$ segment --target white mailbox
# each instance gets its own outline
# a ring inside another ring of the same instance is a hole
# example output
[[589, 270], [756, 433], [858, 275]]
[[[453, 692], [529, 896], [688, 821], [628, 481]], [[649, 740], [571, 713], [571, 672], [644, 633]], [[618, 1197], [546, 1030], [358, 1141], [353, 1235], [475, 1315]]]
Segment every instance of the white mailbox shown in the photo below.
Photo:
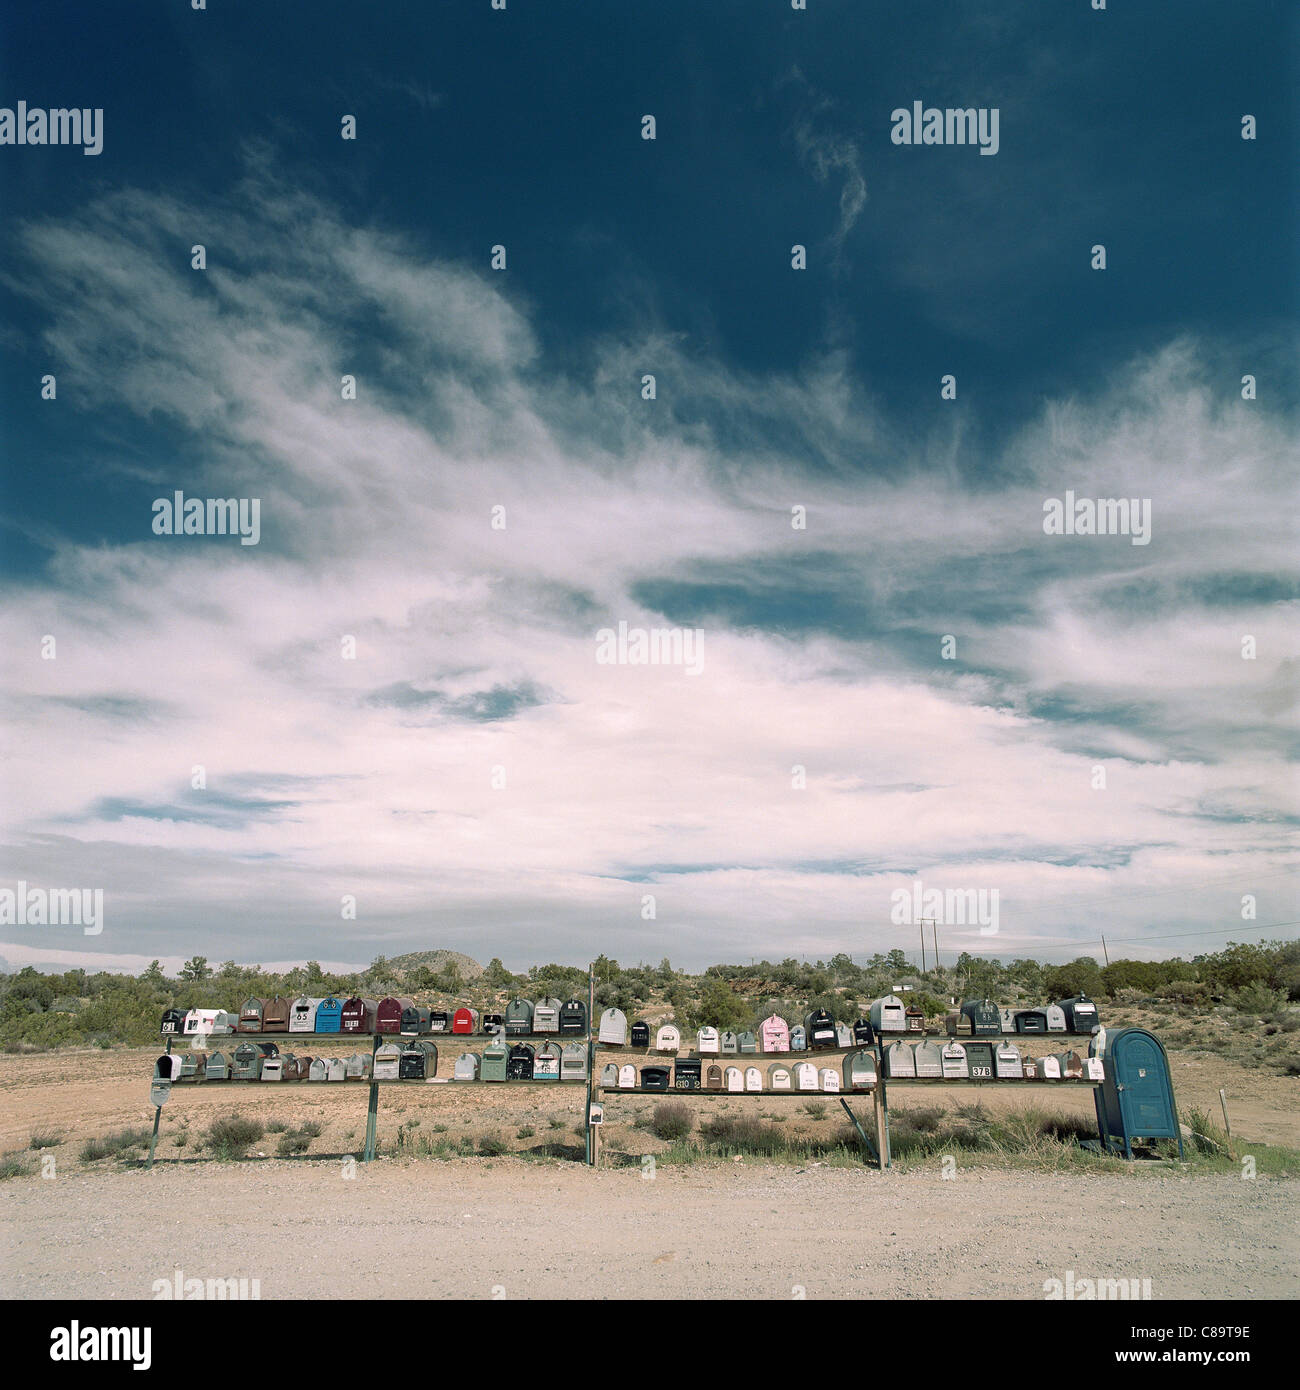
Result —
[[941, 1059], [941, 1075], [946, 1080], [965, 1079], [969, 1077], [966, 1049], [961, 1043], [954, 1040], [948, 1043], [942, 1048]]
[[637, 1085], [637, 1071], [635, 1066], [631, 1064], [626, 1064], [619, 1068], [618, 1079], [618, 1086], [622, 1089], [635, 1089]]
[[796, 1089], [800, 1091], [815, 1091], [819, 1089], [819, 1079], [817, 1066], [810, 1062], [803, 1062], [796, 1065], [795, 1070], [795, 1081]]
[[680, 1046], [680, 1032], [674, 1024], [664, 1024], [657, 1031], [655, 1046], [657, 1051], [676, 1053]]
[[297, 998], [291, 1006], [289, 1024], [289, 1033], [311, 1033], [315, 1032], [317, 1008], [323, 1000], [303, 995]]
[[841, 1089], [839, 1072], [835, 1068], [825, 1067], [820, 1070], [820, 1089], [824, 1092], [838, 1093]]
[[915, 1073], [918, 1078], [934, 1078], [943, 1076], [943, 1050], [937, 1042], [926, 1040], [916, 1044], [914, 1050]]
[[758, 1067], [752, 1066], [745, 1069], [745, 1090], [752, 1092], [761, 1092], [763, 1088], [762, 1073]]
[[1061, 1070], [1059, 1058], [1055, 1056], [1046, 1056], [1038, 1059], [1038, 1078], [1043, 1080], [1056, 1079], [1061, 1079]]
[[994, 1060], [995, 1076], [1000, 1079], [1022, 1079], [1024, 1075], [1023, 1063], [1019, 1049], [1013, 1043], [1005, 1042], [996, 1047]]
[[471, 1082], [479, 1080], [480, 1059], [478, 1054], [466, 1052], [460, 1055], [456, 1060], [453, 1067], [453, 1081], [467, 1081]]
[[697, 1049], [700, 1056], [720, 1053], [720, 1040], [718, 1031], [715, 1027], [706, 1026], [699, 1029], [697, 1036]]
[[783, 1065], [773, 1064], [768, 1068], [768, 1085], [770, 1090], [777, 1091], [788, 1091], [793, 1089], [791, 1072], [789, 1068]]
[[724, 1075], [724, 1081], [725, 1089], [729, 1092], [742, 1092], [744, 1088], [744, 1080], [742, 1070], [737, 1067], [726, 1067]]

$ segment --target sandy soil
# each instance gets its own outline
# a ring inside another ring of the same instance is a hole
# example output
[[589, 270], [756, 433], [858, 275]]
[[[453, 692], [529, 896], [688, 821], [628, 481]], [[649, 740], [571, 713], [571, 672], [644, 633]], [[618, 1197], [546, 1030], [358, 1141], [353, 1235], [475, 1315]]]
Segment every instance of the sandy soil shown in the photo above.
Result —
[[[949, 1297], [1037, 1299], [1048, 1278], [1150, 1278], [1153, 1298], [1294, 1298], [1300, 1291], [1293, 1185], [1219, 1177], [959, 1174], [949, 1182], [930, 1174], [815, 1167], [800, 1170], [747, 1163], [660, 1169], [652, 1181], [633, 1169], [589, 1171], [575, 1165], [506, 1159], [378, 1160], [345, 1180], [341, 1161], [182, 1165], [5, 1182], [0, 1194], [4, 1257], [0, 1265], [0, 1294], [7, 1298], [148, 1298], [158, 1278], [258, 1278], [263, 1299], [372, 1297], [385, 1286], [427, 1298], [795, 1298]], [[321, 1250], [330, 1251], [327, 1285], [319, 1274]]]

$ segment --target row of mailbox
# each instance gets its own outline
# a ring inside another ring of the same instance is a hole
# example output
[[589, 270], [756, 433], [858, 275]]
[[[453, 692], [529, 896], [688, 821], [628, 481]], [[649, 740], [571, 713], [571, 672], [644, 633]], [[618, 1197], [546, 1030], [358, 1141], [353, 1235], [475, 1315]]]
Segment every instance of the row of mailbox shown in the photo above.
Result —
[[586, 1035], [588, 1010], [581, 1000], [546, 1000], [535, 1008], [530, 1001], [513, 1001], [506, 1014], [484, 1013], [464, 1006], [453, 1011], [435, 1010], [398, 995], [378, 1000], [359, 996], [343, 1001], [333, 997], [320, 999], [302, 995], [293, 1001], [280, 997], [267, 1000], [255, 997], [246, 1000], [238, 1013], [215, 1009], [165, 1010], [160, 1032], [173, 1035], [200, 1035], [242, 1033], [364, 1034], [387, 1033], [410, 1035], [445, 1034], [494, 1036], [539, 1033]]
[[[220, 1080], [246, 1080], [267, 1081], [294, 1080], [328, 1081], [353, 1079], [394, 1080], [426, 1080], [437, 1076], [439, 1050], [434, 1042], [418, 1038], [406, 1046], [393, 1042], [381, 1044], [372, 1055], [357, 1053], [346, 1059], [281, 1055], [274, 1044], [241, 1044], [231, 1054], [195, 1052], [168, 1054], [157, 1059], [154, 1077], [183, 1081]], [[587, 1073], [587, 1043], [545, 1044], [535, 1049], [530, 1044], [493, 1042], [480, 1055], [463, 1052], [453, 1064], [453, 1081], [553, 1080], [585, 1082]]]
[[[852, 1025], [834, 1021], [825, 1010], [817, 1010], [806, 1015], [803, 1024], [791, 1027], [775, 1013], [761, 1024], [758, 1031], [722, 1031], [710, 1026], [701, 1027], [696, 1034], [696, 1050], [701, 1055], [736, 1055], [806, 1051], [812, 1048], [870, 1046], [875, 1040], [875, 1032], [867, 1019], [860, 1019]], [[649, 1024], [637, 1022], [627, 1027], [626, 1019], [619, 1010], [608, 1010], [601, 1018], [598, 1041], [616, 1046], [651, 1047], [651, 1034]], [[653, 1050], [675, 1053], [682, 1047], [682, 1034], [675, 1024], [662, 1024], [654, 1035]]]
[[1097, 1032], [1100, 1026], [1097, 1006], [1085, 993], [1041, 1008], [1017, 1009], [999, 1006], [987, 999], [964, 1001], [958, 1011], [948, 1014], [945, 1028], [949, 1035], [996, 1036], [1013, 1033], [1024, 1035], [1062, 1032], [1083, 1035]]
[[1023, 1056], [1014, 1044], [1002, 1044], [949, 1041], [944, 1044], [927, 1040], [910, 1045], [901, 1041], [888, 1045], [881, 1054], [886, 1078], [940, 1078], [952, 1080], [1029, 1079], [1041, 1080], [1068, 1079], [1102, 1080], [1103, 1064], [1099, 1058], [1082, 1058], [1074, 1050], [1039, 1058]]

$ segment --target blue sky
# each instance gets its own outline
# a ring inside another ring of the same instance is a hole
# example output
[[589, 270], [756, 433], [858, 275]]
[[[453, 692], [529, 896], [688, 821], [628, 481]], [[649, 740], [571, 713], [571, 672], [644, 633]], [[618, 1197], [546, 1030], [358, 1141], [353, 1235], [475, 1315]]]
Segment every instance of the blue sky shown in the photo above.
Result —
[[[0, 105], [103, 107], [104, 151], [0, 146], [0, 408], [5, 458], [0, 558], [11, 738], [0, 882], [104, 887], [107, 928], [91, 942], [67, 928], [0, 928], [0, 952], [10, 963], [209, 957], [349, 962], [439, 944], [487, 959], [719, 959], [910, 948], [912, 931], [890, 923], [891, 892], [909, 883], [1000, 891], [997, 941], [953, 926], [948, 939], [987, 953], [1067, 957], [1113, 933], [1140, 955], [1211, 949], [1296, 911], [1296, 54], [1295, 15], [1283, 4], [1112, 5], [763, 3], [420, 5], [274, 7], [214, 0], [209, 10], [45, 4], [0, 18]], [[152, 535], [152, 502], [173, 493], [261, 499], [262, 540]], [[890, 111], [916, 102], [1000, 111], [1000, 150], [891, 144]], [[1152, 539], [1043, 535], [1042, 504], [1065, 494], [1150, 499]], [[601, 666], [595, 631], [618, 624], [700, 628], [705, 668]]]

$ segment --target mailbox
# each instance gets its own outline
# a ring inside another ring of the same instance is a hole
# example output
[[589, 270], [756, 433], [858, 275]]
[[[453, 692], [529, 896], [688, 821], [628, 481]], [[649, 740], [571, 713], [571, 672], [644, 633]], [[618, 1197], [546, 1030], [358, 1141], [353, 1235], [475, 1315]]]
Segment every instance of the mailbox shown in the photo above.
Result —
[[720, 1042], [718, 1030], [710, 1025], [699, 1028], [697, 1035], [697, 1050], [700, 1055], [711, 1055], [720, 1053]]
[[784, 1053], [790, 1050], [789, 1028], [785, 1020], [774, 1013], [760, 1024], [759, 1035], [763, 1053]]
[[619, 1070], [618, 1064], [611, 1062], [604, 1065], [601, 1072], [601, 1087], [614, 1088], [618, 1086]]
[[180, 1054], [163, 1054], [156, 1058], [154, 1073], [154, 1080], [164, 1080], [170, 1082], [179, 1079], [182, 1062]]
[[732, 1066], [724, 1069], [724, 1090], [739, 1093], [744, 1091], [744, 1081], [742, 1069]]
[[768, 1086], [771, 1091], [788, 1091], [793, 1088], [791, 1070], [782, 1064], [774, 1064], [768, 1067]]
[[367, 1080], [371, 1078], [372, 1060], [371, 1054], [357, 1052], [350, 1055], [344, 1062], [346, 1080]]
[[750, 1092], [761, 1092], [763, 1088], [762, 1072], [756, 1065], [745, 1068], [745, 1091]]
[[455, 1061], [453, 1069], [453, 1081], [475, 1081], [479, 1080], [480, 1060], [478, 1054], [467, 1052], [461, 1054]]
[[819, 1079], [817, 1066], [810, 1062], [802, 1062], [795, 1065], [795, 1089], [802, 1091], [815, 1091], [819, 1089]]
[[972, 1042], [965, 1044], [966, 1059], [968, 1074], [971, 1080], [991, 1080], [995, 1079], [994, 1058], [994, 1044], [987, 1042]]
[[319, 1001], [315, 1013], [315, 1034], [332, 1034], [341, 1032], [342, 1002], [335, 997], [331, 996]]
[[873, 1002], [869, 1012], [870, 1022], [877, 1033], [900, 1032], [906, 1031], [906, 1016], [904, 1004], [896, 995], [889, 994]]
[[710, 1064], [705, 1071], [704, 1089], [716, 1091], [723, 1089], [723, 1068], [718, 1064]]
[[636, 1089], [637, 1083], [637, 1071], [635, 1066], [629, 1062], [619, 1068], [618, 1083], [619, 1089]]
[[639, 1021], [631, 1025], [629, 1035], [629, 1045], [634, 1048], [649, 1048], [650, 1038], [650, 1030], [647, 1022]]
[[[865, 1049], [851, 1052], [845, 1059], [844, 1070], [845, 1089], [849, 1091], [860, 1091], [873, 1089], [877, 1083], [877, 1070], [874, 1052]], [[894, 1046], [906, 1048], [905, 1044], [900, 1043]]]
[[853, 1047], [853, 1035], [851, 1027], [846, 1022], [836, 1021], [835, 1025], [836, 1041], [836, 1047], [843, 1048]]
[[326, 1082], [328, 1073], [328, 1066], [325, 1058], [317, 1058], [312, 1060], [309, 1070], [308, 1080], [312, 1082]]
[[886, 1075], [891, 1078], [908, 1077], [916, 1077], [916, 1060], [913, 1048], [906, 1043], [899, 1041], [887, 1046], [884, 1051], [883, 1059]]
[[262, 1057], [260, 1077], [261, 1082], [281, 1082], [283, 1078], [283, 1071], [284, 1059], [278, 1056]]
[[451, 1033], [457, 1035], [475, 1035], [478, 1031], [479, 1022], [477, 1011], [468, 1007], [461, 1007], [453, 1012], [451, 1024]]
[[293, 1053], [284, 1058], [282, 1077], [283, 1081], [302, 1081], [308, 1079], [311, 1063], [313, 1059], [309, 1056], [298, 1056]]
[[1038, 1060], [1030, 1056], [1025, 1056], [1022, 1060], [1022, 1067], [1023, 1079], [1030, 1080], [1035, 1080], [1039, 1079]]
[[995, 1076], [1000, 1079], [1022, 1079], [1024, 1075], [1021, 1053], [1013, 1043], [1007, 1042], [996, 1046], [994, 1058]]
[[570, 1042], [563, 1045], [561, 1055], [560, 1078], [561, 1082], [572, 1081], [585, 1081], [587, 1073], [587, 1057], [588, 1045], [584, 1042]]
[[945, 1018], [945, 1032], [947, 1036], [954, 1037], [961, 1035], [970, 1036], [971, 1022], [959, 1009], [946, 1013]]
[[1104, 1063], [1100, 1058], [1089, 1056], [1083, 1060], [1084, 1070], [1084, 1078], [1091, 1081], [1103, 1081], [1105, 1077]]
[[540, 1081], [560, 1081], [560, 1074], [562, 1053], [558, 1043], [549, 1042], [542, 1045], [536, 1052], [533, 1069], [533, 1079]]
[[237, 1031], [243, 1033], [258, 1033], [262, 1032], [264, 1001], [257, 997], [249, 997], [241, 1007], [237, 1024]]
[[640, 1082], [642, 1089], [652, 1091], [668, 1091], [671, 1073], [669, 1068], [665, 1066], [647, 1066], [642, 1068]]
[[567, 1000], [562, 1006], [560, 1012], [560, 1026], [559, 1030], [562, 1035], [586, 1035], [588, 1023], [587, 1004], [578, 998]]
[[255, 1044], [263, 1057], [275, 1056], [279, 1054], [278, 1044], [272, 1042], [260, 1042]]
[[999, 1011], [1002, 1034], [1010, 1034], [1015, 1032], [1015, 1015], [1017, 1010], [1011, 1007], [1000, 1006]]
[[548, 997], [538, 1002], [534, 1010], [533, 1023], [533, 1033], [538, 1034], [557, 1034], [559, 1030], [559, 1017], [563, 1004], [558, 998]]
[[1083, 1060], [1076, 1051], [1070, 1050], [1056, 1055], [1060, 1068], [1061, 1079], [1082, 1079], [1084, 1075], [1084, 1069]]
[[796, 1025], [790, 1028], [790, 1051], [795, 1052], [808, 1051], [808, 1044], [806, 1030], [803, 1025]]
[[807, 1014], [803, 1023], [809, 1048], [832, 1047], [836, 1045], [837, 1037], [835, 1023], [827, 1011], [818, 1009]]
[[674, 1065], [674, 1088], [678, 1090], [700, 1090], [702, 1086], [702, 1064], [698, 1058], [678, 1058]]
[[481, 1017], [480, 1023], [482, 1034], [490, 1036], [495, 1036], [504, 1034], [505, 1019], [503, 1015], [495, 1013], [484, 1013]]
[[1038, 1059], [1038, 1079], [1045, 1080], [1052, 1080], [1061, 1079], [1061, 1069], [1059, 1060], [1056, 1056], [1050, 1055]]
[[507, 1061], [506, 1074], [508, 1080], [532, 1080], [534, 1075], [535, 1051], [532, 1045], [524, 1042], [518, 1042], [510, 1047]]
[[503, 1082], [507, 1080], [509, 1049], [503, 1041], [497, 1039], [487, 1045], [482, 1053], [481, 1072], [481, 1080], [485, 1082]]
[[943, 1076], [943, 1049], [939, 1043], [926, 1040], [917, 1043], [913, 1050], [917, 1078], [934, 1078]]
[[265, 1033], [288, 1033], [290, 1017], [293, 1002], [284, 996], [277, 996], [265, 1002], [263, 1011], [261, 1031]]
[[739, 1054], [744, 1055], [757, 1054], [758, 1050], [757, 1036], [754, 1032], [746, 1030], [738, 1033], [738, 1040]]
[[819, 1070], [820, 1088], [823, 1092], [837, 1093], [841, 1090], [839, 1070], [832, 1067], [824, 1067]]
[[178, 1080], [196, 1082], [205, 1079], [205, 1072], [207, 1057], [207, 1053], [191, 1051], [182, 1055]]
[[1096, 1004], [1083, 993], [1075, 997], [1060, 1001], [1059, 1005], [1065, 1016], [1067, 1031], [1077, 1034], [1091, 1034], [1099, 1030], [1099, 1016]]
[[738, 1035], [732, 1031], [723, 1031], [720, 1035], [720, 1054], [733, 1056], [738, 1054], [739, 1048]]
[[385, 1034], [397, 1034], [401, 1032], [402, 1017], [404, 1010], [414, 1006], [414, 1001], [405, 997], [388, 996], [380, 1000], [376, 1008], [375, 1017], [375, 1032]]
[[230, 1063], [228, 1058], [223, 1052], [218, 1051], [208, 1054], [205, 1069], [205, 1079], [209, 1081], [225, 1081], [230, 1079]]
[[855, 1046], [860, 1047], [873, 1045], [875, 1041], [875, 1035], [869, 1020], [865, 1018], [859, 1018], [852, 1026], [852, 1041]]
[[321, 1000], [316, 998], [303, 995], [294, 1000], [290, 1013], [289, 1032], [312, 1034], [316, 1032], [316, 1012]]
[[341, 1013], [341, 1032], [345, 1034], [368, 1034], [375, 1031], [375, 1016], [378, 1002], [372, 998], [352, 997], [344, 1004]]
[[173, 1008], [163, 1012], [160, 1030], [162, 1034], [169, 1034], [178, 1035], [182, 1033], [184, 1025], [185, 1011]]
[[1066, 1017], [1064, 1011], [1058, 1004], [1048, 1004], [1044, 1011], [1047, 1022], [1047, 1032], [1066, 1032]]
[[534, 1010], [532, 1001], [517, 997], [508, 1004], [505, 1016], [505, 1032], [507, 1036], [524, 1036], [531, 1035], [533, 1031], [533, 1018]]
[[327, 1082], [341, 1082], [347, 1080], [346, 1060], [335, 1057], [327, 1059], [326, 1067]]
[[436, 1034], [444, 1034], [451, 1032], [453, 1021], [453, 1014], [444, 1010], [431, 1009], [429, 1031]]
[[373, 1081], [391, 1081], [399, 1079], [402, 1049], [398, 1043], [390, 1041], [380, 1045], [373, 1054]]
[[925, 1014], [923, 1010], [915, 1006], [908, 1006], [905, 1010], [905, 1032], [919, 1034], [925, 1032]]
[[675, 1053], [679, 1050], [681, 1041], [679, 1029], [673, 1024], [665, 1024], [660, 1027], [656, 1036], [655, 1050]]
[[193, 1009], [186, 1014], [183, 1031], [187, 1034], [196, 1035], [229, 1034], [234, 1032], [238, 1021], [238, 1016], [220, 1009]]
[[941, 1053], [941, 1076], [946, 1080], [967, 1079], [969, 1075], [966, 1048], [962, 1043], [954, 1039], [945, 1044]]
[[250, 1043], [243, 1043], [235, 1048], [232, 1057], [231, 1080], [259, 1080], [263, 1055], [256, 1046]]
[[1047, 1019], [1045, 1010], [1031, 1010], [1018, 1010], [1014, 1015], [1015, 1033], [1020, 1034], [1041, 1034], [1047, 1032]]
[[398, 1076], [401, 1080], [424, 1080], [426, 1076], [426, 1055], [423, 1050], [415, 1047], [410, 1047], [400, 1052]]
[[995, 1037], [1000, 1035], [1002, 1031], [1000, 1009], [988, 999], [978, 1000], [971, 999], [963, 1002], [961, 1008], [962, 1015], [969, 1021], [971, 1035], [978, 1037]]
[[401, 1032], [406, 1035], [415, 1035], [428, 1034], [431, 1030], [431, 1010], [428, 1006], [411, 1005], [403, 1009], [400, 1024]]
[[616, 1046], [625, 1046], [627, 1042], [627, 1020], [625, 1014], [617, 1008], [608, 1008], [602, 1014], [599, 1021], [598, 1042]]

